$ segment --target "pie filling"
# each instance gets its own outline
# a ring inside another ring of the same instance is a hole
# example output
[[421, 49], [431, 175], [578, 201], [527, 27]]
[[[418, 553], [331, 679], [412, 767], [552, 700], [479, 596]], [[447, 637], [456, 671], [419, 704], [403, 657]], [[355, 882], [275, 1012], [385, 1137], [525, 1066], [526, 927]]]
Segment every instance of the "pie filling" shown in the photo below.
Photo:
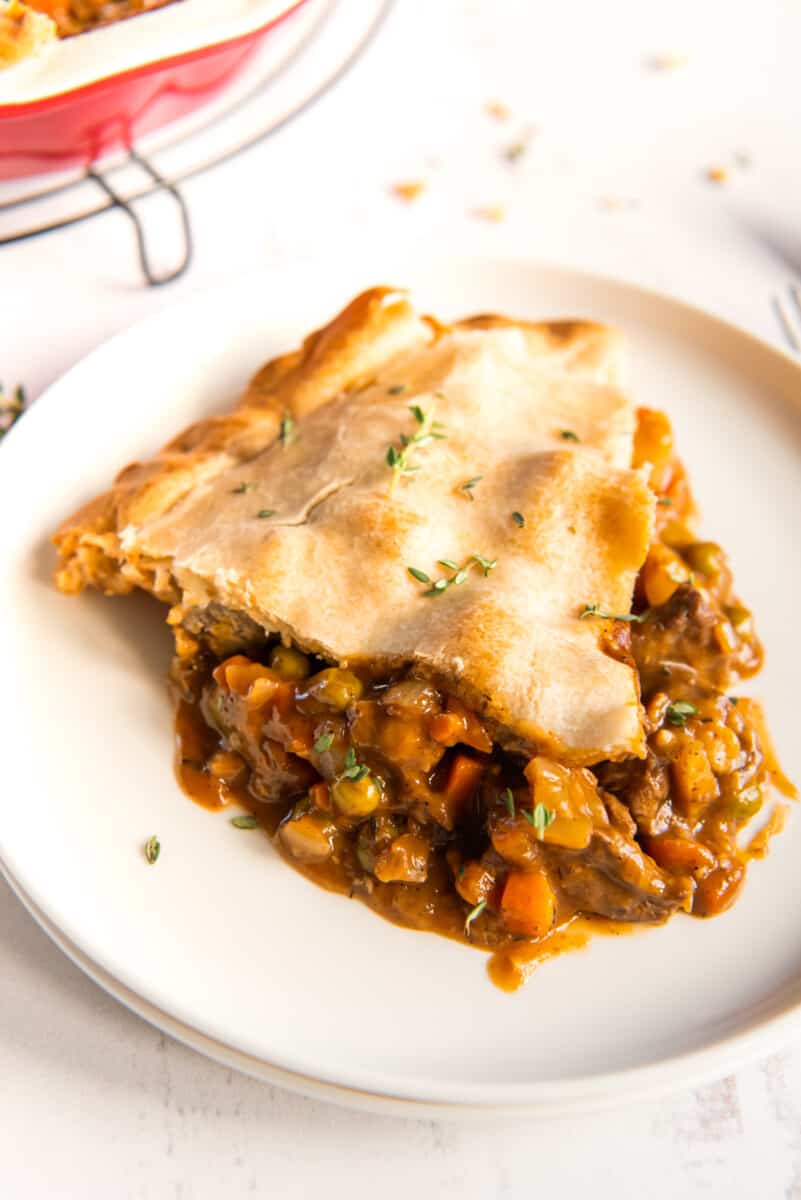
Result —
[[111, 23], [165, 6], [176, 0], [25, 0], [28, 7], [48, 16], [54, 21], [60, 38], [70, 37]]
[[635, 662], [640, 678], [647, 756], [577, 768], [533, 752], [528, 756], [502, 751], [479, 715], [412, 668], [390, 673], [371, 663], [327, 663], [216, 607], [185, 617], [171, 674], [178, 699], [178, 774], [185, 791], [211, 807], [243, 805], [270, 831], [284, 857], [316, 883], [358, 897], [395, 922], [440, 933], [507, 954], [532, 945], [543, 954], [577, 916], [624, 922], [662, 922], [677, 910], [710, 917], [728, 908], [739, 893], [748, 859], [762, 851], [779, 817], [745, 847], [740, 831], [760, 811], [771, 785], [793, 795], [774, 758], [757, 702], [728, 695], [726, 688], [760, 669], [761, 651], [750, 614], [736, 598], [725, 554], [716, 544], [694, 540], [688, 530], [694, 507], [665, 416], [641, 409], [633, 464], [648, 463], [657, 498], [658, 533], [637, 582], [633, 612], [620, 621], [589, 610], [587, 620], [608, 620], [617, 644]]

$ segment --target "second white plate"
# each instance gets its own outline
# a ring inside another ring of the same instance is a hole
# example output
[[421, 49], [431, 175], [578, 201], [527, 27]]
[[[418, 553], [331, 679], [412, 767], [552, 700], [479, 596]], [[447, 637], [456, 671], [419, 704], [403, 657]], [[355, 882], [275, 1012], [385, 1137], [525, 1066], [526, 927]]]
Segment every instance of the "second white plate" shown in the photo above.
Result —
[[[51, 389], [8, 437], [0, 453], [0, 511], [4, 512], [0, 564], [4, 609], [0, 643], [8, 683], [0, 701], [7, 760], [0, 837], [1, 864], [44, 925], [105, 986], [171, 1032], [252, 1072], [321, 1093], [421, 1108], [527, 1107], [549, 1112], [592, 1106], [697, 1078], [801, 1029], [800, 828], [795, 819], [763, 864], [755, 864], [739, 905], [714, 922], [684, 920], [629, 938], [596, 940], [588, 949], [547, 964], [513, 997], [493, 989], [478, 951], [387, 925], [359, 905], [319, 891], [283, 863], [260, 834], [243, 833], [191, 804], [176, 787], [171, 766], [171, 716], [164, 685], [170, 643], [159, 606], [144, 599], [64, 598], [54, 590], [48, 535], [64, 514], [106, 483], [122, 463], [149, 453], [184, 424], [231, 401], [254, 368], [333, 314], [358, 288], [380, 281], [410, 284], [421, 304], [449, 317], [489, 308], [522, 316], [592, 316], [621, 325], [631, 341], [635, 400], [669, 410], [705, 515], [705, 528], [733, 553], [741, 592], [754, 611], [767, 645], [769, 666], [751, 689], [763, 697], [788, 771], [801, 780], [797, 689], [801, 660], [795, 631], [801, 567], [793, 542], [801, 504], [801, 371], [788, 358], [714, 318], [627, 285], [523, 262], [406, 262], [300, 264], [166, 310], [100, 348]], [[140, 846], [156, 832], [164, 848], [156, 868], [145, 865]]]

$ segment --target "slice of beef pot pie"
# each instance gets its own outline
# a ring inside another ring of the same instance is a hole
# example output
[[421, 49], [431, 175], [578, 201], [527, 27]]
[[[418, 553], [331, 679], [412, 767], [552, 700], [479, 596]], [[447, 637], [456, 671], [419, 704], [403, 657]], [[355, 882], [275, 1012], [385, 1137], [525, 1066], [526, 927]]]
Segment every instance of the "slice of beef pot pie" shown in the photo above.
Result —
[[170, 678], [177, 703], [178, 776], [187, 793], [211, 807], [245, 805], [270, 832], [288, 861], [320, 884], [361, 898], [391, 920], [495, 949], [497, 979], [512, 985], [524, 960], [552, 952], [583, 919], [659, 923], [677, 911], [714, 916], [737, 898], [748, 858], [763, 851], [783, 809], [747, 848], [738, 837], [774, 785], [789, 796], [755, 701], [729, 697], [727, 688], [758, 670], [762, 653], [750, 614], [737, 598], [721, 547], [695, 538], [692, 497], [664, 414], [635, 407], [620, 386], [623, 348], [614, 330], [586, 322], [523, 323], [484, 315], [447, 326], [417, 313], [403, 293], [378, 287], [363, 294], [295, 351], [262, 367], [233, 412], [191, 426], [148, 462], [126, 467], [111, 489], [65, 522], [54, 538], [62, 559], [57, 585], [67, 593], [92, 585], [111, 595], [142, 588], [167, 603], [177, 645]]

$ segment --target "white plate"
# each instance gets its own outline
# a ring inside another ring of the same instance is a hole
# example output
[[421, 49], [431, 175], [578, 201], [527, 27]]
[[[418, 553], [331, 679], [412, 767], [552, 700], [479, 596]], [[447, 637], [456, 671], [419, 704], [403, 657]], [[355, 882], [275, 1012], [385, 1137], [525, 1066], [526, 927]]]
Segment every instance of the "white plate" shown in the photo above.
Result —
[[[706, 529], [732, 551], [742, 594], [754, 608], [768, 649], [768, 666], [751, 690], [763, 697], [787, 770], [801, 780], [798, 691], [801, 668], [797, 621], [801, 566], [794, 539], [801, 502], [801, 371], [791, 360], [729, 325], [665, 298], [619, 283], [532, 264], [476, 260], [388, 263], [301, 263], [167, 309], [104, 345], [55, 384], [5, 440], [0, 455], [2, 625], [0, 647], [6, 682], [0, 703], [5, 754], [0, 860], [13, 884], [55, 939], [107, 988], [158, 1024], [204, 1050], [255, 1074], [340, 1099], [422, 1111], [517, 1107], [552, 1113], [601, 1105], [711, 1075], [801, 1030], [801, 830], [795, 816], [765, 863], [754, 863], [739, 905], [713, 922], [683, 919], [629, 938], [603, 939], [542, 967], [522, 990], [510, 997], [490, 986], [479, 951], [386, 924], [361, 905], [318, 890], [282, 862], [261, 834], [241, 832], [189, 802], [173, 782], [170, 713], [164, 682], [170, 647], [159, 606], [144, 598], [62, 597], [50, 584], [54, 560], [47, 536], [65, 513], [104, 485], [123, 462], [150, 452], [188, 421], [228, 404], [254, 368], [332, 314], [359, 288], [380, 280], [409, 283], [422, 304], [445, 316], [494, 309], [528, 317], [586, 315], [617, 323], [631, 339], [635, 399], [670, 411], [704, 511]], [[164, 849], [156, 867], [145, 865], [140, 847], [157, 833]]]

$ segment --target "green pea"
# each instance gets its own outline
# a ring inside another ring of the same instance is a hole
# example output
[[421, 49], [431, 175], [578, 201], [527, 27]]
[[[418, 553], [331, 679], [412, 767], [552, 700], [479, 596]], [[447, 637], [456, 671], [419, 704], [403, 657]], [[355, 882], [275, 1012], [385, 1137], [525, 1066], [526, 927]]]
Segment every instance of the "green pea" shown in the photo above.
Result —
[[341, 778], [332, 786], [332, 795], [334, 803], [339, 811], [345, 816], [353, 818], [363, 818], [373, 813], [378, 806], [381, 794], [377, 785], [369, 774], [357, 780]]
[[363, 692], [362, 682], [355, 674], [343, 668], [330, 668], [320, 672], [310, 680], [307, 690], [309, 697], [343, 712], [351, 704], [360, 699]]
[[310, 670], [310, 663], [308, 657], [293, 647], [289, 647], [279, 644], [272, 651], [269, 658], [269, 664], [271, 668], [283, 681], [299, 681], [308, 677]]

